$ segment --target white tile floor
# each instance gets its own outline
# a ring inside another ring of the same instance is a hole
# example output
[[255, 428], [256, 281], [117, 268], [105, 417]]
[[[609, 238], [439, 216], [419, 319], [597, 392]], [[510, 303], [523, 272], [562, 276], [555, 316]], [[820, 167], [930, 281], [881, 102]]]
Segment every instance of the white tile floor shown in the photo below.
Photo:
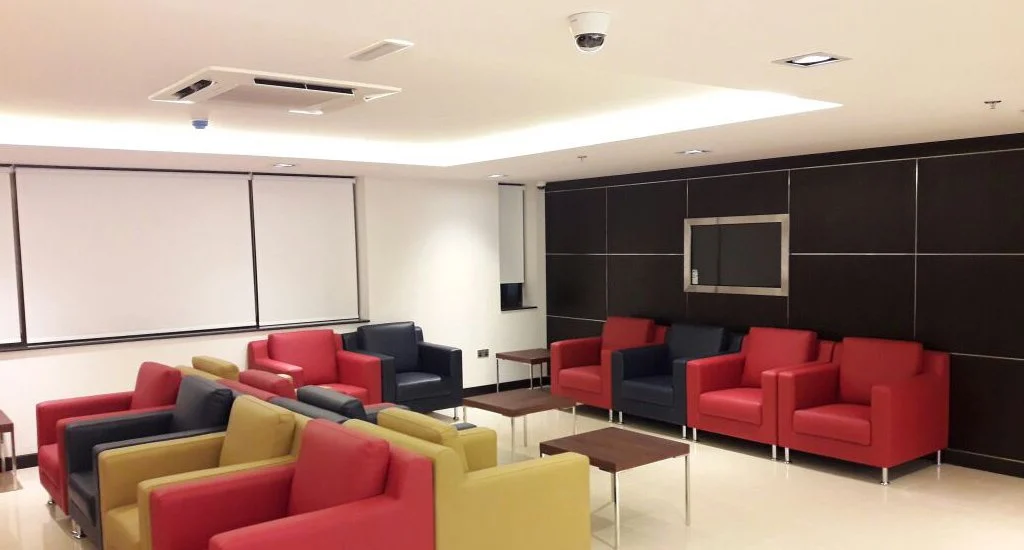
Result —
[[[1015, 549], [1024, 548], [1024, 480], [947, 465], [939, 469], [924, 460], [895, 470], [889, 488], [878, 485], [878, 471], [794, 453], [792, 465], [769, 461], [769, 448], [702, 434], [702, 442], [691, 447], [693, 525], [685, 527], [683, 515], [683, 463], [680, 458], [620, 473], [622, 500], [622, 549], [701, 549], [716, 550], [755, 549], [872, 550]], [[34, 469], [22, 469], [18, 475], [24, 489], [0, 494], [0, 549], [93, 550], [90, 544], [69, 538], [67, 519], [53, 516]], [[529, 446], [521, 447], [521, 423], [517, 423], [516, 461], [537, 456], [538, 441], [571, 434], [571, 415], [553, 411], [529, 416]], [[606, 549], [613, 536], [612, 511], [606, 504], [611, 497], [609, 475], [592, 469], [593, 549]], [[509, 462], [509, 420], [493, 414], [469, 409], [469, 421], [499, 430], [499, 460]], [[580, 431], [609, 426], [602, 418], [580, 415]], [[643, 429], [672, 436], [677, 433], [644, 424]], [[638, 425], [627, 421], [626, 427], [634, 430]]]

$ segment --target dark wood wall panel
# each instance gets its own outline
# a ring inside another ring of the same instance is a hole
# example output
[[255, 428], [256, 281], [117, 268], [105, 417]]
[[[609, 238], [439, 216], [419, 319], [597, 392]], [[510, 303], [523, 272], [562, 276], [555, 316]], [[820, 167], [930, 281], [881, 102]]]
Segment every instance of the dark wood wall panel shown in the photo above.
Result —
[[606, 319], [606, 255], [548, 255], [547, 260], [547, 293], [548, 315], [600, 320]]
[[606, 220], [606, 189], [601, 189], [566, 192], [554, 192], [545, 194], [546, 248], [547, 253], [604, 253], [606, 248], [605, 224]]
[[836, 340], [846, 336], [859, 336], [910, 340], [914, 338], [913, 322], [914, 292], [914, 256], [829, 255], [825, 256], [792, 256], [790, 263], [790, 326], [817, 330], [822, 338]]
[[1024, 400], [1021, 396], [1024, 385], [1024, 361], [1001, 360], [977, 357], [953, 356], [951, 360], [950, 433], [950, 448], [963, 449], [982, 454], [1024, 461], [1024, 438], [1021, 431], [1021, 421], [1024, 417]]
[[653, 318], [663, 323], [685, 318], [686, 298], [683, 289], [684, 258], [680, 255], [671, 256], [629, 255], [627, 256], [609, 256], [608, 292], [609, 290], [608, 307], [609, 315], [634, 316]]
[[914, 251], [915, 171], [916, 161], [907, 161], [872, 163], [800, 170], [792, 171], [790, 192], [791, 252], [844, 253], [908, 253]]
[[1024, 358], [1024, 256], [919, 256], [918, 261], [918, 337], [930, 347], [957, 352], [1007, 357]]
[[919, 189], [919, 252], [967, 253], [972, 252], [1023, 253], [1024, 247], [1024, 151], [1017, 151], [924, 159], [920, 160]]
[[786, 297], [697, 293], [689, 293], [687, 297], [687, 317], [691, 322], [722, 325], [735, 329], [745, 329], [751, 326], [785, 327], [787, 323], [787, 302]]
[[788, 212], [788, 172], [784, 171], [689, 180], [688, 203], [688, 217], [698, 218], [770, 214], [782, 214]]
[[608, 189], [608, 252], [613, 253], [682, 253], [684, 249], [684, 220], [686, 216], [686, 181], [676, 181], [651, 184], [626, 186]]
[[591, 321], [548, 316], [547, 319], [547, 337], [548, 343], [564, 340], [597, 336], [600, 335], [604, 325], [603, 321]]

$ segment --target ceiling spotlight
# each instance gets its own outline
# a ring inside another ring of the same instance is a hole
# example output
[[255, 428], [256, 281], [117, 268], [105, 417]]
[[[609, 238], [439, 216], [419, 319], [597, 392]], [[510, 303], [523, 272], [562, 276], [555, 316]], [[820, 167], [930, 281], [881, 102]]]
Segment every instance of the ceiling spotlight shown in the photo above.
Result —
[[319, 116], [325, 113], [320, 109], [310, 108], [312, 109], [289, 109], [288, 113], [304, 115]]
[[290, 168], [297, 166], [295, 164], [285, 163], [277, 163], [272, 166], [277, 169]]
[[690, 155], [694, 155], [710, 153], [710, 150], [698, 149], [688, 149], [690, 150], [679, 151], [675, 153], [677, 154]]
[[356, 61], [371, 61], [404, 50], [415, 45], [410, 41], [395, 39], [387, 39], [372, 44], [349, 55], [349, 59]]
[[789, 66], [807, 68], [849, 60], [850, 58], [844, 57], [822, 52], [817, 52], [773, 61], [775, 63]]
[[498, 179], [508, 177], [506, 174], [492, 174], [487, 177], [493, 179]]

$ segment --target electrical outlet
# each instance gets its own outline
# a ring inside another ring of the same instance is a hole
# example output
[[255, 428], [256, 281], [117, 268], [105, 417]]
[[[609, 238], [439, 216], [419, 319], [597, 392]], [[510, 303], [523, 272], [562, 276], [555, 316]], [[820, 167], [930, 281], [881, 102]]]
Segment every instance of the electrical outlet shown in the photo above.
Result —
[[478, 358], [485, 358], [489, 357], [489, 350], [487, 349], [481, 349], [477, 351], [477, 354]]

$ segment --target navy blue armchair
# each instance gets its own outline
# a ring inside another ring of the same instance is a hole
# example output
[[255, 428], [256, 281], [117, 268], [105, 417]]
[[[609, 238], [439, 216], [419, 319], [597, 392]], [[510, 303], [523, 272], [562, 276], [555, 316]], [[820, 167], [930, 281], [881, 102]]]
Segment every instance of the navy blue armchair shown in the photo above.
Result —
[[686, 363], [690, 360], [738, 351], [742, 341], [742, 336], [732, 334], [722, 327], [676, 323], [668, 329], [664, 344], [619, 350], [612, 353], [612, 395], [614, 408], [626, 414], [683, 426], [683, 437], [686, 438], [687, 416]]
[[427, 412], [461, 406], [463, 383], [461, 349], [424, 342], [422, 330], [411, 322], [398, 322], [358, 327], [356, 332], [343, 335], [343, 347], [348, 351], [372, 356], [380, 360], [382, 401], [404, 405], [417, 412]]

